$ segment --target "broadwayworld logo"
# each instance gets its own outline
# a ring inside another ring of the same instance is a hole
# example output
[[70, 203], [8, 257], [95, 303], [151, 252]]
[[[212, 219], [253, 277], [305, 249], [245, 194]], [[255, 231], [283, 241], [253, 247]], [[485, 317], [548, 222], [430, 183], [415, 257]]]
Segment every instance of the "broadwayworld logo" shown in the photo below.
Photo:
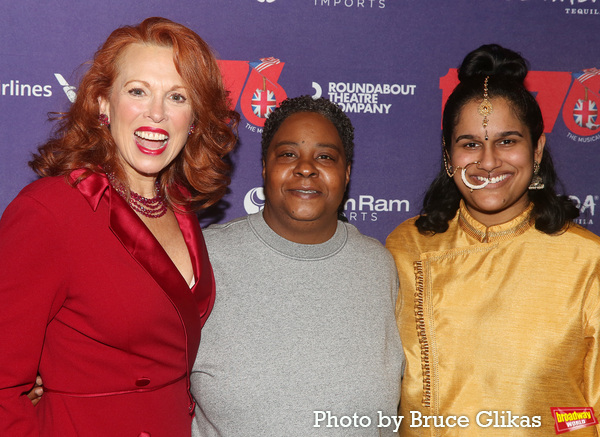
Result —
[[592, 407], [584, 407], [580, 408], [550, 408], [555, 421], [555, 428], [556, 434], [559, 434], [580, 429], [598, 424], [598, 419], [594, 416], [594, 411]]

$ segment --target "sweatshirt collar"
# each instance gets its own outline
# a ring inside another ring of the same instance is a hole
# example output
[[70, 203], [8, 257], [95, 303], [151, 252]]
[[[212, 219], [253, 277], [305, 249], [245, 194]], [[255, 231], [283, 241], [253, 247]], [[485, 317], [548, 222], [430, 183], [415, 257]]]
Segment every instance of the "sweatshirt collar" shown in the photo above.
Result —
[[262, 210], [258, 213], [249, 215], [248, 219], [250, 226], [257, 237], [267, 246], [276, 252], [282, 255], [290, 258], [308, 260], [317, 260], [327, 258], [336, 254], [344, 247], [348, 237], [346, 226], [342, 222], [338, 221], [336, 230], [333, 236], [325, 242], [318, 244], [301, 244], [290, 241], [282, 237], [270, 228], [264, 220]]

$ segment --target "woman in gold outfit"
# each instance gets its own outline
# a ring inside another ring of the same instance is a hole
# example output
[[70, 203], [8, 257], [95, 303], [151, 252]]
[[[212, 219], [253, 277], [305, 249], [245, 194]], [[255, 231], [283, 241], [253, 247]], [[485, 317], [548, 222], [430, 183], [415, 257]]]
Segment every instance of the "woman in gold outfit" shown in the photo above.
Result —
[[[388, 237], [387, 246], [394, 256], [399, 273], [402, 298], [398, 300], [396, 312], [407, 361], [402, 387], [400, 414], [403, 418], [401, 436], [555, 436], [555, 419], [550, 408], [594, 408], [596, 416], [600, 411], [600, 374], [598, 338], [600, 331], [600, 238], [571, 222], [579, 213], [567, 197], [555, 195], [556, 174], [547, 149], [540, 107], [522, 83], [527, 73], [527, 62], [517, 53], [493, 44], [469, 53], [459, 69], [460, 82], [445, 105], [443, 117], [443, 167], [426, 194], [420, 215], [401, 224]], [[577, 436], [598, 436], [600, 427], [591, 424], [576, 432]]]

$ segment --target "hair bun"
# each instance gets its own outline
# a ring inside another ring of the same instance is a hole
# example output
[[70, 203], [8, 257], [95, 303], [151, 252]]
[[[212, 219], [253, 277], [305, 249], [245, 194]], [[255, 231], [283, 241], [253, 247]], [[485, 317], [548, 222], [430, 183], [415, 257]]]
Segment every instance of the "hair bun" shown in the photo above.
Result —
[[458, 70], [458, 77], [461, 82], [467, 80], [477, 77], [488, 76], [503, 76], [508, 79], [514, 80], [522, 83], [527, 75], [528, 69], [527, 61], [518, 53], [496, 44], [484, 45], [470, 52], [464, 59]]

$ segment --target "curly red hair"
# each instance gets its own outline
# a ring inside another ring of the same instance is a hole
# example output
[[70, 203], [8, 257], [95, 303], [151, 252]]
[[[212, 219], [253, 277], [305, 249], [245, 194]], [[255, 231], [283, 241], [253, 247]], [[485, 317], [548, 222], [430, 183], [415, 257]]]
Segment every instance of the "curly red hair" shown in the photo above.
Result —
[[39, 176], [68, 175], [71, 171], [82, 168], [86, 170], [76, 183], [86, 177], [92, 172], [103, 173], [111, 170], [120, 181], [127, 181], [118, 157], [116, 145], [108, 129], [98, 123], [99, 109], [98, 97], [108, 98], [114, 81], [118, 73], [118, 57], [125, 47], [134, 43], [151, 44], [172, 48], [176, 68], [189, 90], [195, 128], [189, 137], [183, 150], [159, 176], [161, 190], [170, 205], [189, 205], [193, 207], [207, 207], [217, 202], [225, 193], [230, 181], [230, 166], [224, 159], [237, 143], [236, 133], [240, 115], [230, 109], [230, 103], [216, 59], [210, 48], [195, 32], [184, 26], [164, 18], [152, 17], [135, 26], [126, 26], [116, 29], [96, 53], [89, 69], [82, 78], [75, 101], [68, 112], [59, 114], [60, 123], [55, 135], [39, 149], [29, 164]]

